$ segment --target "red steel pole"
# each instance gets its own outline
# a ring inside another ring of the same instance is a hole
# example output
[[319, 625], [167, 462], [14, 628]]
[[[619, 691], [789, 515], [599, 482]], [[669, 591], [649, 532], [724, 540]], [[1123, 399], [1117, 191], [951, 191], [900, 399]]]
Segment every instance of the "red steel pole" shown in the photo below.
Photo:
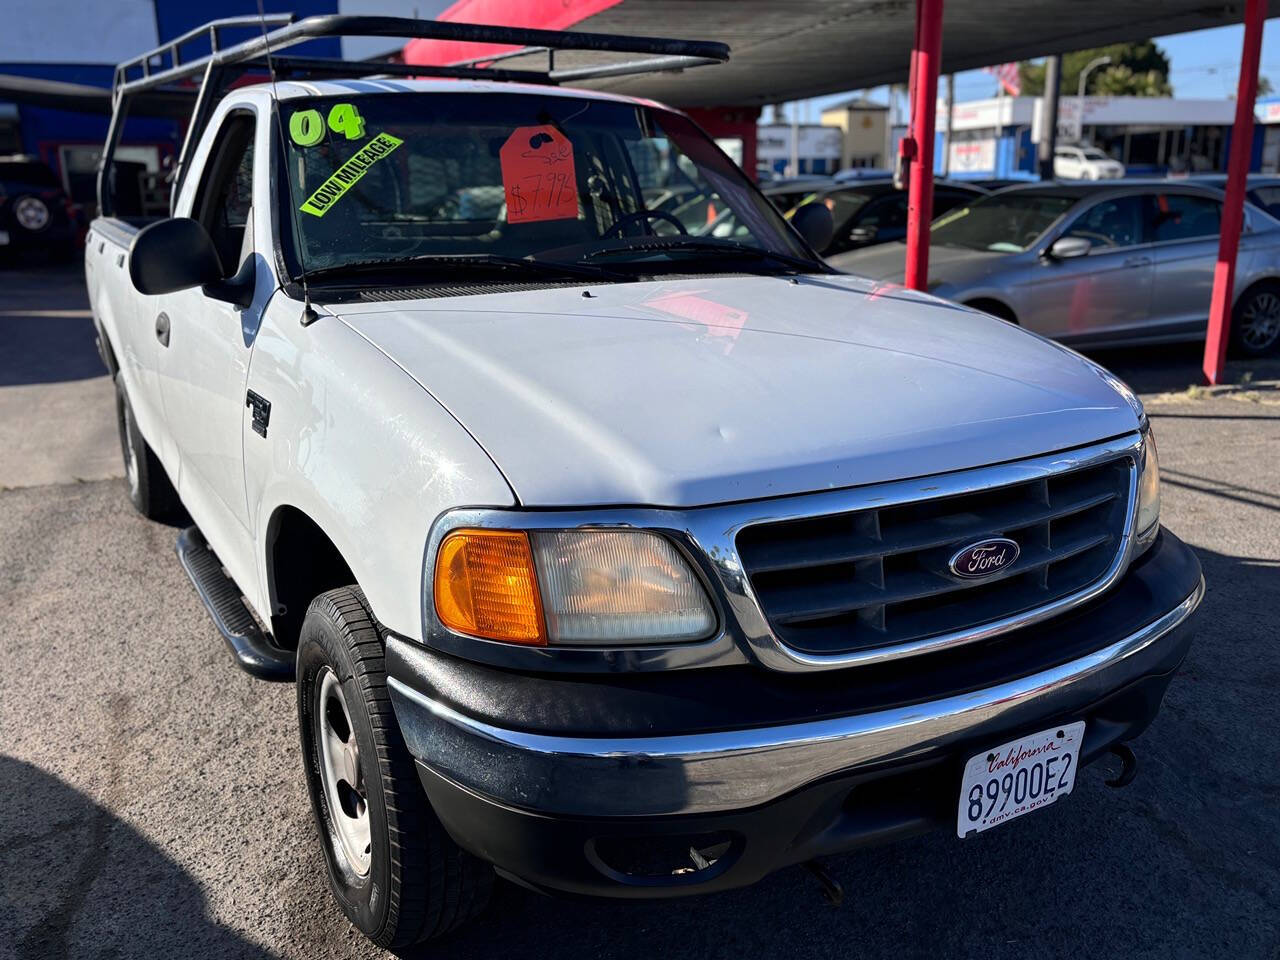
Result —
[[912, 55], [913, 70], [910, 137], [915, 141], [915, 157], [910, 166], [905, 284], [909, 289], [927, 290], [929, 247], [929, 227], [932, 217], [932, 209], [935, 120], [942, 33], [943, 0], [916, 0], [916, 45]]
[[1243, 201], [1252, 152], [1254, 112], [1260, 57], [1260, 47], [1267, 8], [1266, 0], [1247, 0], [1244, 24], [1244, 37], [1231, 146], [1218, 252], [1202, 370], [1209, 384], [1219, 384], [1224, 374], [1232, 308], [1235, 266], [1243, 221]]

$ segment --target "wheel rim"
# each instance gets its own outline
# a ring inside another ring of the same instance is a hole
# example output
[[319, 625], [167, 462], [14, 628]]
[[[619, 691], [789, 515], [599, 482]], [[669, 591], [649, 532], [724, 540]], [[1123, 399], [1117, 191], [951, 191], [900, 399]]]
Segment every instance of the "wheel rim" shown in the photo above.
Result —
[[366, 788], [359, 750], [341, 685], [334, 673], [326, 667], [320, 680], [314, 714], [315, 742], [320, 761], [320, 773], [329, 828], [335, 850], [349, 871], [360, 877], [368, 875], [371, 858], [371, 837]]
[[1262, 350], [1272, 345], [1280, 335], [1280, 296], [1268, 291], [1255, 294], [1250, 300], [1242, 312], [1240, 334], [1241, 342], [1250, 350]]

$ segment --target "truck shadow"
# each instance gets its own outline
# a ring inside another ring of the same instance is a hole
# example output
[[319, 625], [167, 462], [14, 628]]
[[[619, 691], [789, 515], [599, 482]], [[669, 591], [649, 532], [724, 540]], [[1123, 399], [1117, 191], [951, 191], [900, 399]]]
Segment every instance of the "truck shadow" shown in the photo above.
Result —
[[208, 919], [204, 894], [185, 870], [106, 808], [53, 775], [25, 762], [0, 754], [0, 780], [6, 800], [0, 810], [0, 942], [10, 947], [18, 960], [55, 960], [73, 957], [228, 957], [268, 960], [273, 956]]
[[963, 842], [944, 830], [885, 847], [829, 858], [828, 867], [846, 889], [842, 907], [828, 907], [814, 878], [801, 868], [787, 868], [749, 889], [665, 902], [572, 902], [546, 898], [501, 884], [487, 916], [444, 941], [405, 957], [506, 958], [517, 936], [526, 955], [551, 958], [756, 957], [966, 957], [1003, 958], [1091, 956], [1272, 956], [1270, 920], [1280, 879], [1280, 768], [1259, 759], [1275, 756], [1271, 733], [1280, 723], [1280, 658], [1272, 623], [1258, 611], [1280, 609], [1280, 556], [1260, 561], [1197, 549], [1210, 588], [1201, 610], [1197, 639], [1153, 726], [1134, 742], [1139, 776], [1124, 790], [1111, 790], [1102, 782], [1119, 768], [1105, 759], [1083, 770], [1072, 797], [1039, 813]]
[[107, 372], [97, 352], [94, 328], [86, 297], [82, 268], [63, 265], [32, 265], [22, 268], [7, 266], [0, 270], [0, 288], [4, 291], [0, 312], [0, 386], [64, 382], [102, 376]]
[[[1140, 394], [1179, 393], [1204, 385], [1203, 366], [1204, 342], [1190, 343], [1160, 344], [1122, 349], [1087, 351], [1089, 357], [1113, 372]], [[1224, 382], [1248, 389], [1251, 382], [1280, 380], [1280, 355], [1256, 359], [1229, 359]]]

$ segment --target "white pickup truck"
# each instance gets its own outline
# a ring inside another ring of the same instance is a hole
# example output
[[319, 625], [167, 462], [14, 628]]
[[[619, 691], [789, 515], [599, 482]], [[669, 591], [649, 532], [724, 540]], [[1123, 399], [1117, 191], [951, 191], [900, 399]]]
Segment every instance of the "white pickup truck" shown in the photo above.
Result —
[[[344, 17], [295, 22], [207, 57], [156, 67], [154, 51], [118, 71], [118, 120], [129, 100], [187, 76], [204, 77], [168, 218], [143, 222], [113, 201], [110, 142], [85, 265], [102, 352], [115, 379], [129, 496], [143, 515], [184, 524], [177, 552], [238, 663], [255, 675], [296, 682], [304, 771], [334, 894], [354, 925], [382, 945], [399, 946], [445, 932], [482, 909], [494, 872], [539, 890], [614, 897], [668, 897], [747, 885], [773, 870], [944, 825], [966, 838], [1068, 795], [1081, 766], [1111, 752], [1134, 774], [1129, 742], [1148, 726], [1191, 641], [1190, 619], [1205, 589], [1194, 554], [1160, 525], [1157, 450], [1139, 400], [1090, 360], [990, 316], [905, 289], [835, 273], [812, 253], [830, 219], [819, 204], [785, 221], [690, 118], [651, 102], [554, 85], [604, 68], [440, 67], [441, 79], [369, 78], [396, 66], [290, 60], [279, 51], [304, 38], [363, 32], [652, 54], [660, 67], [725, 58], [720, 45]], [[237, 83], [271, 51], [274, 82]], [[706, 230], [728, 208], [737, 226], [729, 238]]]

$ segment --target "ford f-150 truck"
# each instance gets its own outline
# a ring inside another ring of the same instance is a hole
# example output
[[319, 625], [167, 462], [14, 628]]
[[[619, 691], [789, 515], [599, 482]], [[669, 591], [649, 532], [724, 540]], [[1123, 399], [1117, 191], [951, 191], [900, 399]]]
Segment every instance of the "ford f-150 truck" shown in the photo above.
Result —
[[[831, 222], [820, 204], [784, 220], [689, 117], [651, 102], [557, 84], [639, 68], [635, 59], [600, 67], [600, 52], [642, 53], [660, 70], [726, 58], [722, 45], [356, 17], [271, 20], [272, 31], [192, 60], [156, 50], [117, 70], [115, 138], [130, 100], [192, 76], [202, 80], [175, 173], [171, 217], [148, 223], [113, 205], [109, 140], [85, 263], [95, 323], [115, 385], [129, 497], [145, 516], [179, 522], [178, 555], [237, 662], [253, 675], [295, 681], [304, 773], [334, 895], [355, 926], [382, 945], [400, 946], [448, 931], [482, 909], [495, 872], [537, 890], [611, 897], [667, 897], [740, 887], [776, 869], [945, 825], [966, 839], [1067, 797], [1082, 766], [1111, 752], [1133, 776], [1131, 741], [1149, 725], [1191, 641], [1190, 619], [1205, 589], [1195, 555], [1161, 525], [1156, 443], [1140, 402], [1121, 381], [1080, 355], [984, 314], [927, 295], [834, 272], [813, 253]], [[549, 48], [562, 58], [543, 72], [520, 59], [442, 68], [330, 63], [281, 53], [297, 41], [340, 33], [435, 37]], [[676, 217], [645, 202], [674, 188], [701, 201], [706, 217]], [[706, 229], [727, 208], [738, 228], [727, 238]]]

